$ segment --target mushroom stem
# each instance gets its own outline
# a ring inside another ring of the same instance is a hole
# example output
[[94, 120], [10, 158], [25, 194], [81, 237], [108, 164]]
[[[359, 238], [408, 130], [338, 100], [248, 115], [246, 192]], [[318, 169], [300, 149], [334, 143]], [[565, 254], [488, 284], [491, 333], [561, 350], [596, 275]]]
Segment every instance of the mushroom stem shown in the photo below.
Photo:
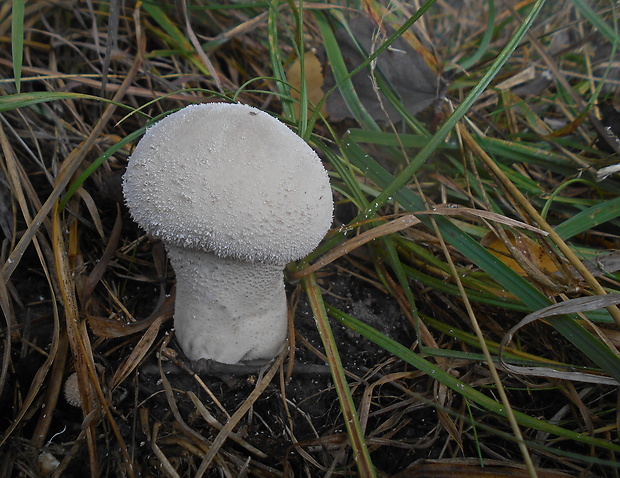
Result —
[[279, 353], [287, 337], [287, 307], [283, 276], [283, 265], [277, 265], [245, 261], [217, 256], [211, 253], [166, 244], [166, 250], [176, 274], [176, 294], [174, 319], [176, 336], [184, 352], [191, 361], [206, 358], [225, 363], [265, 359], [269, 360]]

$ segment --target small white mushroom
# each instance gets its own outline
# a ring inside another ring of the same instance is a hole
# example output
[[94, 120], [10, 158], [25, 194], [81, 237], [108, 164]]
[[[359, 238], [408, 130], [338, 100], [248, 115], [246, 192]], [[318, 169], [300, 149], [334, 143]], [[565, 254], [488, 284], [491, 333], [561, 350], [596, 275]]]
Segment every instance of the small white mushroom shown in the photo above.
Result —
[[77, 373], [73, 372], [66, 380], [64, 386], [64, 396], [67, 402], [71, 405], [75, 407], [82, 407], [82, 400], [79, 389]]
[[46, 451], [42, 451], [39, 455], [37, 459], [37, 467], [40, 475], [46, 477], [52, 475], [57, 469], [60, 465], [60, 461], [51, 453]]
[[176, 274], [177, 290], [174, 319], [176, 337], [189, 360], [204, 358], [226, 363], [273, 358], [281, 349], [287, 336], [287, 310], [282, 268], [289, 262], [304, 257], [316, 247], [329, 228], [332, 220], [333, 202], [327, 173], [315, 152], [298, 136], [279, 120], [255, 108], [240, 104], [212, 103], [186, 107], [160, 121], [146, 132], [130, 158], [123, 185], [126, 201], [132, 216], [141, 227], [164, 243]]

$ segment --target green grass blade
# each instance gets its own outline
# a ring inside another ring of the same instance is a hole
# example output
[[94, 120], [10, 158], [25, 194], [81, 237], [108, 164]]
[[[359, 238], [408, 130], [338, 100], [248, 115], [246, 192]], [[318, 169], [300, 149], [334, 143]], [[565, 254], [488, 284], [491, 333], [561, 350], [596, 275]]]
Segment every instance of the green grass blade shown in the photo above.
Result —
[[13, 68], [15, 84], [17, 93], [20, 93], [21, 89], [21, 78], [23, 58], [24, 24], [25, 4], [25, 0], [13, 0], [12, 4], [11, 21], [11, 41]]
[[488, 8], [488, 14], [487, 25], [479, 46], [475, 53], [470, 57], [460, 62], [459, 66], [466, 70], [479, 61], [488, 50], [490, 44], [495, 32], [494, 26], [496, 14], [495, 1], [493, 0], [487, 0]]
[[[0, 113], [29, 106], [40, 103], [65, 99], [85, 99], [112, 103], [112, 102], [103, 98], [91, 95], [68, 92], [42, 92], [22, 93], [4, 96], [0, 96]], [[120, 104], [116, 103], [117, 106], [127, 107]]]
[[[374, 120], [362, 105], [351, 80], [353, 74], [348, 71], [343, 58], [337, 41], [332, 30], [331, 26], [324, 15], [320, 13], [314, 13], [322, 36], [324, 47], [338, 87], [354, 118], [367, 129], [375, 130], [379, 129]], [[326, 94], [325, 99], [332, 91]], [[317, 106], [318, 111], [321, 106]]]
[[278, 28], [278, 1], [272, 1], [269, 6], [268, 27], [269, 53], [274, 77], [276, 80], [275, 84], [279, 94], [285, 116], [289, 118], [295, 118], [295, 114], [294, 107], [290, 92], [290, 86], [287, 82], [287, 78], [283, 66], [278, 39], [279, 39]]
[[[346, 102], [357, 121], [368, 129], [375, 130], [379, 129], [374, 120], [361, 104], [350, 79], [367, 67], [397, 39], [406, 31], [434, 4], [436, 0], [428, 0], [383, 43], [359, 65], [350, 72], [347, 71], [340, 49], [333, 33], [332, 28], [325, 15], [318, 11], [314, 13], [322, 38], [324, 47], [337, 83], [322, 99], [317, 105], [310, 122], [309, 131], [313, 130], [312, 125], [316, 120], [323, 104], [335, 89], [339, 88]], [[341, 13], [336, 10], [332, 13], [337, 17]], [[341, 17], [342, 23], [347, 25]]]
[[[574, 168], [567, 166], [565, 155], [552, 151], [547, 143], [528, 143], [488, 137], [476, 137], [475, 140], [490, 154], [494, 155], [505, 164], [511, 164], [515, 162], [520, 162], [539, 165], [560, 173], [570, 175], [574, 173]], [[382, 131], [372, 131], [355, 128], [351, 128], [346, 132], [349, 138], [359, 143], [365, 143], [397, 147], [401, 145], [408, 148], [423, 148], [429, 141], [428, 136], [417, 134], [398, 134]], [[436, 151], [457, 151], [457, 144], [442, 142], [437, 145]]]
[[[145, 2], [140, 4], [157, 24], [161, 30], [156, 33], [163, 38], [164, 41], [170, 43], [174, 50], [168, 51], [168, 54], [179, 54], [185, 57], [198, 69], [206, 76], [213, 77], [212, 72], [209, 68], [202, 60], [196, 52], [196, 50], [185, 34], [170, 18], [162, 8], [154, 3], [149, 2]], [[159, 56], [162, 52], [156, 52]]]
[[70, 186], [60, 202], [58, 207], [59, 211], [62, 211], [70, 199], [86, 180], [100, 166], [109, 158], [128, 144], [139, 138], [143, 134], [147, 127], [146, 126], [126, 136], [107, 150], [85, 169], [80, 175]]
[[376, 476], [375, 472], [366, 443], [354, 402], [349, 388], [333, 334], [330, 327], [324, 303], [319, 289], [315, 282], [313, 274], [303, 277], [302, 281], [312, 308], [320, 335], [323, 344], [339, 399], [349, 437], [358, 469], [359, 476], [363, 478], [370, 478]]
[[168, 16], [161, 7], [154, 3], [148, 2], [142, 3], [142, 8], [152, 17], [162, 30], [164, 32], [168, 35], [175, 45], [175, 47], [179, 48], [182, 53], [186, 54], [194, 51], [191, 44], [182, 31]]
[[554, 228], [557, 233], [564, 239], [572, 237], [599, 225], [612, 220], [620, 216], [620, 197], [601, 202], [573, 216]]

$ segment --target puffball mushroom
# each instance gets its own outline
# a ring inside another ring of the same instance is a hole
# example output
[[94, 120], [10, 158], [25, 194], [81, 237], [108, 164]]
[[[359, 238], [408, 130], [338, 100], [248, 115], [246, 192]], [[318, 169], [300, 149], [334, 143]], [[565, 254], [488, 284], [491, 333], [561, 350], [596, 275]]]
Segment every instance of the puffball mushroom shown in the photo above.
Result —
[[328, 175], [316, 153], [286, 125], [263, 111], [242, 104], [211, 103], [188, 106], [168, 116], [147, 130], [131, 155], [123, 183], [125, 199], [133, 218], [148, 234], [162, 239], [176, 275], [175, 333], [182, 349], [190, 360], [211, 359], [225, 363], [271, 359], [282, 349], [287, 333], [287, 310], [283, 271], [285, 264], [304, 257], [316, 247], [332, 224], [333, 203]]
[[64, 386], [64, 396], [67, 402], [71, 405], [78, 408], [82, 406], [82, 400], [79, 389], [77, 373], [73, 372], [66, 380]]

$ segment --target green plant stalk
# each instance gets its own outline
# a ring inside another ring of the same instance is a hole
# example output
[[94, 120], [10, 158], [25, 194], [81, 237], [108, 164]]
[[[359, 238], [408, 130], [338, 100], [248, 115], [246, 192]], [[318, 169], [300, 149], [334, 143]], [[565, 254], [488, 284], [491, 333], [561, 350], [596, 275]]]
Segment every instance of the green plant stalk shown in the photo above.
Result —
[[0, 97], [0, 113], [40, 103], [65, 99], [85, 99], [106, 102], [116, 104], [116, 106], [123, 106], [119, 104], [103, 98], [91, 95], [67, 92], [45, 92], [41, 92], [21, 93], [10, 95]]
[[487, 0], [488, 8], [488, 16], [487, 25], [479, 46], [476, 52], [470, 57], [461, 61], [459, 67], [466, 70], [479, 61], [487, 51], [495, 32], [495, 28], [494, 27], [496, 15], [495, 0]]
[[21, 78], [23, 58], [24, 26], [25, 4], [25, 0], [13, 0], [12, 4], [11, 19], [11, 41], [13, 68], [16, 91], [20, 94], [21, 86]]
[[[491, 154], [495, 154], [504, 164], [511, 164], [515, 162], [521, 162], [540, 165], [559, 173], [567, 175], [574, 174], [574, 168], [566, 167], [565, 155], [549, 150], [545, 143], [538, 144], [534, 147], [525, 143], [489, 137], [484, 138], [475, 138], [483, 148]], [[396, 134], [382, 131], [366, 130], [355, 128], [350, 128], [344, 137], [359, 143], [366, 143], [389, 146], [400, 146], [416, 148], [422, 148], [428, 143], [428, 137], [421, 134], [399, 134], [397, 139]], [[443, 142], [437, 145], [437, 150], [457, 151], [459, 146], [452, 142]]]
[[283, 68], [283, 64], [280, 54], [280, 48], [278, 42], [279, 37], [277, 24], [278, 18], [278, 4], [277, 0], [272, 0], [269, 5], [268, 27], [269, 51], [273, 75], [278, 81], [276, 81], [276, 88], [279, 94], [285, 116], [289, 118], [295, 118], [295, 114], [294, 107], [290, 92], [290, 86], [286, 80], [286, 74]]
[[[353, 85], [351, 79], [358, 70], [362, 69], [358, 67], [349, 73], [346, 66], [330, 24], [321, 12], [315, 12], [315, 17], [323, 39], [323, 44], [336, 80], [336, 85], [324, 95], [317, 105], [309, 123], [314, 124], [323, 105], [330, 94], [338, 88], [357, 121], [367, 129], [372, 130], [380, 130], [374, 120], [361, 103]], [[371, 61], [366, 61], [359, 65], [369, 64]]]
[[[588, 230], [596, 226], [617, 218], [620, 214], [620, 197], [601, 202], [593, 206], [574, 215], [554, 228], [555, 232], [564, 240]], [[577, 179], [572, 181], [578, 181]]]
[[349, 388], [333, 334], [329, 325], [324, 303], [315, 280], [314, 273], [302, 278], [302, 283], [307, 294], [325, 350], [325, 354], [327, 358], [339, 399], [342, 412], [359, 474], [360, 478], [372, 478], [376, 476], [375, 472], [366, 443], [354, 402]]
[[459, 289], [460, 295], [477, 338], [486, 362], [505, 410], [506, 415], [531, 478], [536, 478], [537, 474], [530, 454], [526, 446], [520, 429], [513, 410], [488, 348], [482, 331], [480, 327], [470, 301], [459, 277], [459, 274], [449, 252], [446, 244], [441, 235], [435, 222], [433, 220], [433, 225], [437, 233], [443, 251], [451, 270], [452, 275], [456, 282]]
[[70, 199], [92, 173], [110, 157], [125, 146], [138, 138], [143, 134], [147, 127], [145, 126], [126, 136], [107, 150], [85, 169], [75, 181], [70, 186], [60, 202], [58, 207], [59, 211], [62, 211]]
[[[557, 188], [554, 189], [547, 199], [541, 211], [541, 216], [545, 219], [547, 218], [549, 211], [556, 198], [560, 198], [559, 193], [564, 189], [577, 183], [582, 183], [588, 187], [595, 189], [595, 186], [592, 181], [581, 178], [573, 178], [560, 184]], [[572, 236], [567, 236], [562, 238], [565, 239]], [[555, 228], [556, 232], [558, 232], [557, 225]], [[589, 227], [585, 229], [583, 230], [589, 229]], [[606, 222], [607, 220], [602, 221]]]
[[196, 48], [192, 44], [185, 35], [163, 10], [163, 9], [154, 2], [141, 2], [141, 6], [155, 21], [161, 29], [159, 32], [155, 29], [155, 34], [160, 36], [167, 43], [173, 43], [178, 53], [185, 57], [199, 70], [206, 76], [213, 77], [212, 73], [196, 52]]
[[467, 409], [468, 414], [470, 423], [472, 424], [472, 428], [474, 440], [479, 461], [480, 467], [484, 467], [484, 461], [480, 444], [478, 437], [478, 431], [476, 422], [473, 416], [473, 413], [469, 401], [466, 400], [465, 402]]
[[301, 78], [299, 93], [300, 94], [298, 107], [299, 115], [296, 119], [297, 120], [298, 134], [303, 138], [308, 138], [310, 133], [306, 134], [308, 123], [308, 89], [306, 81], [305, 66], [305, 49], [304, 32], [303, 28], [304, 24], [304, 12], [305, 8], [303, 0], [299, 0], [298, 5], [292, 0], [288, 0], [289, 5], [294, 15], [296, 22], [296, 30], [293, 41], [293, 46], [299, 62], [300, 70], [300, 80]]
[[[578, 367], [517, 350], [505, 350], [503, 354], [504, 361], [510, 363], [527, 365], [527, 366], [550, 365], [556, 368], [575, 369], [586, 372], [594, 371], [593, 369], [585, 367]], [[478, 339], [470, 333], [454, 327], [427, 315], [420, 314], [425, 323], [434, 329], [461, 342], [475, 347], [479, 347]], [[428, 350], [427, 355], [447, 357], [463, 358], [473, 360], [481, 360], [484, 356], [470, 351], [442, 350]], [[489, 339], [484, 339], [490, 352], [496, 355], [499, 353], [500, 344]], [[495, 361], [499, 361], [496, 356]]]

